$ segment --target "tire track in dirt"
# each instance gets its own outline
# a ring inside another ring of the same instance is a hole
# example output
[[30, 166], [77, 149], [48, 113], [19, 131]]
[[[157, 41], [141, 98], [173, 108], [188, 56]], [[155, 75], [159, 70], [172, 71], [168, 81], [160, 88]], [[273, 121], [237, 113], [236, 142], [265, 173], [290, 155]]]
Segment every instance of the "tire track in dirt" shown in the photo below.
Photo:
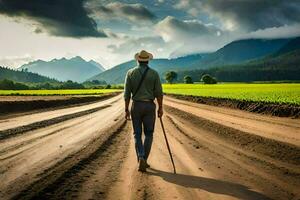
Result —
[[[248, 159], [249, 160], [256, 161], [254, 162], [259, 163], [262, 165], [267, 166], [273, 170], [277, 170], [278, 171], [283, 175], [289, 176], [292, 178], [299, 179], [300, 177], [300, 172], [299, 170], [295, 170], [296, 166], [287, 167], [279, 165], [274, 164], [272, 161], [268, 161], [265, 157], [264, 159], [259, 157], [252, 154], [247, 153], [243, 151], [240, 151], [235, 148], [230, 147], [226, 145], [226, 148], [233, 150], [237, 155], [242, 156]], [[206, 144], [202, 144], [197, 138], [193, 137], [186, 133], [186, 131], [182, 129], [182, 127], [178, 125], [179, 124], [174, 121], [174, 118], [173, 118], [168, 115], [167, 118], [176, 129], [182, 134], [190, 140], [192, 141], [191, 144], [197, 149], [201, 148], [202, 149], [208, 150], [212, 152], [208, 145]], [[219, 154], [218, 154], [218, 155], [222, 156]]]
[[165, 104], [192, 114], [197, 116], [224, 126], [229, 127], [246, 132], [251, 134], [260, 136], [295, 145], [300, 147], [300, 120], [298, 119], [284, 118], [267, 116], [259, 114], [250, 113], [243, 111], [221, 107], [217, 107], [195, 103], [190, 102], [166, 97]]
[[[229, 179], [222, 176], [219, 160], [213, 153], [208, 151], [203, 144], [197, 144], [200, 146], [197, 146], [179, 132], [172, 124], [169, 120], [165, 120], [165, 125], [169, 138], [172, 149], [173, 155], [177, 169], [177, 174], [172, 174], [172, 168], [165, 145], [161, 147], [161, 154], [164, 155], [164, 162], [165, 167], [156, 167], [149, 172], [152, 177], [152, 180], [155, 181], [155, 177], [161, 178], [160, 183], [169, 185], [165, 186], [164, 190], [161, 190], [160, 199], [165, 199], [168, 195], [167, 191], [173, 191], [168, 194], [174, 199], [269, 199], [266, 195], [262, 194], [261, 191], [254, 190], [242, 181]], [[237, 165], [233, 165], [231, 169], [236, 169]], [[232, 163], [225, 163], [229, 168], [228, 164]]]
[[111, 97], [112, 98], [102, 100], [98, 102], [82, 105], [63, 108], [55, 109], [50, 109], [38, 111], [31, 113], [32, 112], [26, 113], [20, 113], [13, 115], [4, 117], [0, 117], [0, 121], [1, 125], [0, 127], [0, 131], [11, 129], [12, 129], [19, 126], [25, 126], [33, 123], [42, 121], [63, 116], [88, 110], [96, 108], [107, 105], [113, 105], [118, 101], [121, 99], [121, 95], [117, 95], [119, 96]]
[[94, 113], [103, 109], [110, 107], [112, 105], [106, 105], [83, 111], [66, 115], [50, 119], [44, 120], [30, 124], [27, 125], [14, 128], [0, 131], [0, 141], [6, 139], [16, 136], [20, 134], [38, 129], [49, 126], [54, 124], [59, 123], [72, 119], [83, 116], [89, 114]]
[[[300, 184], [300, 172], [296, 165], [289, 165], [291, 164], [282, 165], [282, 162], [273, 159], [271, 160], [255, 151], [254, 153], [248, 149], [243, 149], [240, 145], [236, 145], [233, 141], [226, 140], [221, 136], [217, 135], [215, 130], [206, 129], [206, 127], [200, 127], [202, 124], [197, 121], [192, 120], [186, 113], [178, 116], [178, 110], [176, 110], [177, 114], [174, 115], [174, 109], [169, 110], [167, 119], [181, 135], [174, 134], [171, 132], [173, 137], [186, 148], [191, 150], [194, 160], [200, 160], [202, 166], [198, 168], [201, 172], [205, 167], [203, 166], [209, 166], [211, 171], [215, 174], [219, 174], [230, 179], [235, 178], [235, 182], [241, 180], [252, 187], [258, 188], [268, 195], [270, 197], [277, 199], [292, 199], [298, 194], [297, 189]], [[209, 135], [204, 135], [205, 131], [209, 133]], [[203, 159], [201, 156], [206, 157], [210, 159]], [[224, 126], [222, 130], [227, 129]], [[189, 128], [193, 126], [193, 130]], [[198, 155], [200, 151], [202, 155]], [[223, 172], [219, 173], [221, 169]]]
[[[33, 138], [20, 143], [15, 144], [7, 147], [5, 147], [1, 150], [0, 151], [0, 156], [4, 155], [8, 153], [13, 150], [16, 150], [22, 147], [33, 143], [39, 140], [49, 136], [53, 135], [62, 131], [65, 129], [72, 127], [72, 125], [70, 125], [65, 127], [64, 127], [60, 129], [56, 130], [44, 135], [36, 137]], [[29, 149], [27, 148], [23, 149], [25, 150], [19, 151], [19, 152], [15, 154], [11, 154], [10, 156], [6, 156], [5, 158], [0, 158], [0, 161], [4, 161], [2, 160], [8, 159], [25, 151]], [[35, 146], [36, 145], [29, 147], [30, 148], [34, 148]], [[83, 120], [82, 123], [84, 122]]]
[[1, 96], [0, 99], [0, 119], [8, 117], [13, 117], [13, 116], [33, 114], [39, 112], [65, 108], [77, 107], [90, 104], [99, 101], [103, 101], [118, 95], [121, 92], [116, 92], [112, 93], [104, 94], [100, 95], [92, 95], [84, 96], [80, 95], [74, 96], [71, 95], [55, 96], [5, 96], [7, 97]]
[[154, 192], [151, 188], [152, 181], [149, 178], [147, 173], [138, 172], [138, 165], [136, 156], [135, 151], [133, 133], [131, 128], [127, 134], [131, 134], [130, 141], [131, 141], [128, 150], [126, 158], [119, 173], [118, 180], [109, 189], [108, 194], [105, 199], [112, 200], [138, 200], [143, 199], [141, 200], [152, 199], [158, 199]]
[[210, 131], [220, 137], [221, 137], [229, 142], [233, 143], [240, 146], [241, 148], [257, 152], [275, 159], [279, 159], [280, 161], [289, 163], [291, 164], [300, 165], [300, 147], [290, 144], [263, 137], [256, 135], [251, 134], [229, 127], [224, 126], [219, 124], [194, 115], [190, 113], [185, 112], [176, 108], [168, 106], [165, 106], [166, 110], [170, 112], [174, 115], [179, 116], [183, 118], [187, 118], [194, 124], [200, 128], [206, 129]]
[[[2, 151], [4, 149], [8, 150], [1, 155], [0, 158], [5, 160], [0, 163], [0, 178], [4, 181], [0, 183], [0, 199], [10, 199], [32, 184], [60, 166], [65, 170], [92, 152], [93, 148], [99, 148], [92, 145], [97, 141], [99, 145], [101, 141], [108, 137], [122, 122], [123, 116], [121, 116], [121, 102], [116, 102], [107, 108], [99, 111], [66, 121], [29, 132], [0, 142]], [[114, 98], [104, 103], [109, 103], [117, 98]], [[17, 149], [11, 147], [18, 146]], [[96, 107], [93, 103], [92, 108]], [[58, 169], [57, 174], [61, 172]], [[71, 112], [67, 111], [68, 115]], [[91, 145], [91, 149], [88, 146]]]
[[[16, 196], [13, 198], [15, 199], [73, 199], [81, 195], [82, 195], [80, 190], [83, 189], [85, 184], [90, 184], [98, 186], [97, 190], [92, 190], [94, 196], [103, 198], [108, 187], [115, 181], [113, 177], [117, 177], [117, 172], [128, 149], [128, 145], [129, 141], [127, 132], [128, 126], [124, 120], [119, 120], [115, 127], [111, 127], [106, 131], [109, 132], [94, 141], [79, 152], [74, 155], [69, 156], [64, 160], [53, 167], [40, 174], [41, 178], [32, 184]], [[91, 194], [84, 190], [85, 194], [83, 195]], [[104, 170], [106, 173], [103, 174]], [[99, 178], [99, 173], [101, 174]]]

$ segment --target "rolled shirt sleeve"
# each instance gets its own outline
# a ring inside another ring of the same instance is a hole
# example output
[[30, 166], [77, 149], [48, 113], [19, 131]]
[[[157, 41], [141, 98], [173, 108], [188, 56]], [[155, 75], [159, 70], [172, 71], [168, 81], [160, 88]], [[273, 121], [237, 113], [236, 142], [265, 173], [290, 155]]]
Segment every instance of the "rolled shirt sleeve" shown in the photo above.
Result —
[[129, 71], [128, 71], [126, 75], [125, 81], [124, 92], [124, 99], [127, 100], [131, 98], [132, 89], [130, 80]]
[[156, 77], [154, 91], [154, 95], [156, 98], [159, 97], [163, 96], [162, 84], [161, 83], [160, 78], [158, 74], [159, 73], [156, 73]]

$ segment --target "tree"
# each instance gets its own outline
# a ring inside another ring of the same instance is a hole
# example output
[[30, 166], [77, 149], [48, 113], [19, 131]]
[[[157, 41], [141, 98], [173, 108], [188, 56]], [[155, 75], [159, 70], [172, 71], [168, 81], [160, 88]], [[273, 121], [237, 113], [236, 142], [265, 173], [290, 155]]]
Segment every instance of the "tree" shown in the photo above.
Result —
[[84, 86], [83, 85], [76, 82], [74, 82], [70, 80], [67, 81], [62, 83], [61, 88], [62, 89], [84, 89]]
[[30, 88], [26, 85], [21, 83], [16, 83], [10, 80], [6, 79], [2, 80], [0, 82], [0, 89], [5, 90], [26, 90]]
[[186, 75], [185, 77], [184, 75], [184, 83], [189, 84], [193, 84], [193, 81], [191, 76]]
[[95, 85], [99, 85], [100, 83], [100, 81], [98, 80], [94, 80], [90, 81], [87, 81]]
[[39, 85], [40, 89], [53, 89], [53, 87], [50, 83], [46, 82], [47, 83], [43, 83]]
[[216, 84], [217, 82], [217, 80], [215, 78], [208, 74], [204, 74], [201, 79], [201, 81], [202, 81], [206, 84]]
[[165, 79], [168, 83], [172, 84], [177, 78], [177, 73], [173, 71], [168, 71], [165, 75]]
[[101, 81], [99, 80], [92, 80], [91, 83], [95, 85], [107, 85], [106, 81], [102, 80]]
[[5, 90], [11, 90], [15, 89], [14, 82], [10, 80], [6, 79], [5, 79], [1, 81], [0, 82], [0, 89]]

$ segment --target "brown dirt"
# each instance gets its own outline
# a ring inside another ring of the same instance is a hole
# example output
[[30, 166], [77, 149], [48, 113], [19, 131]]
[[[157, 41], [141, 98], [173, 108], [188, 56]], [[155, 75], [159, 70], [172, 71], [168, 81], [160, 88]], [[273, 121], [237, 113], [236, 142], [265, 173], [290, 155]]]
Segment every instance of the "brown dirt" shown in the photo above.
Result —
[[13, 137], [16, 135], [24, 133], [38, 129], [45, 127], [65, 121], [75, 118], [79, 117], [96, 112], [102, 109], [109, 107], [111, 105], [105, 105], [105, 106], [94, 108], [91, 109], [78, 112], [61, 116], [58, 117], [45, 120], [32, 123], [28, 125], [21, 126], [8, 129], [1, 131], [0, 132], [0, 140], [3, 140], [8, 138]]
[[[7, 199], [142, 199], [244, 199], [248, 200], [267, 199], [299, 199], [300, 176], [299, 161], [299, 154], [300, 144], [299, 139], [300, 123], [298, 119], [282, 118], [264, 116], [233, 109], [221, 108], [178, 100], [171, 98], [165, 98], [165, 115], [163, 119], [177, 170], [177, 174], [172, 174], [172, 167], [158, 119], [155, 128], [153, 145], [149, 160], [151, 167], [146, 173], [138, 172], [131, 125], [130, 121], [123, 121], [123, 103], [120, 96], [99, 103], [73, 108], [60, 109], [59, 116], [61, 116], [106, 105], [111, 105], [100, 110], [33, 130], [28, 131], [0, 141], [0, 199]], [[38, 113], [31, 115], [32, 119], [28, 117], [27, 124], [38, 122], [37, 118], [48, 120], [58, 115], [54, 110], [44, 114]], [[3, 126], [12, 128], [24, 119], [20, 116], [14, 120], [0, 121]], [[280, 130], [287, 130], [284, 134]]]
[[120, 93], [113, 93], [111, 94], [106, 94], [99, 96], [0, 96], [0, 116], [1, 116], [13, 113], [21, 112], [25, 112], [44, 109], [55, 109], [64, 107], [77, 106], [85, 104], [103, 100], [115, 96]]
[[170, 94], [168, 96], [183, 100], [185, 100], [202, 104], [212, 105], [215, 106], [221, 106], [231, 108], [238, 109], [250, 112], [265, 114], [274, 116], [283, 117], [288, 117], [299, 118], [300, 116], [300, 105], [280, 104], [261, 102], [242, 100], [228, 99], [224, 98], [204, 97], [200, 97], [189, 95], [180, 95]]
[[[28, 101], [45, 100], [43, 101], [50, 100], [64, 100], [69, 99], [73, 97], [84, 97], [87, 95], [81, 96], [83, 95], [55, 95], [51, 96], [47, 95], [43, 95], [41, 96], [0, 96], [0, 102], [5, 101], [9, 101], [13, 102], [18, 101]], [[98, 96], [96, 95], [90, 95], [93, 96]]]

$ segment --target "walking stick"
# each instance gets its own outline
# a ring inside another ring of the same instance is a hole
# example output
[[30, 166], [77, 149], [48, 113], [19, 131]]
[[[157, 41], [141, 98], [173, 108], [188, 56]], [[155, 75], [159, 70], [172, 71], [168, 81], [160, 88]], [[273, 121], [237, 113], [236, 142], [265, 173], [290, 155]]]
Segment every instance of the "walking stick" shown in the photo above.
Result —
[[176, 170], [172, 155], [170, 147], [168, 141], [165, 131], [164, 125], [163, 124], [162, 117], [160, 117], [160, 121], [163, 132], [167, 147], [171, 160], [173, 166], [174, 172], [174, 174], [176, 174]]

